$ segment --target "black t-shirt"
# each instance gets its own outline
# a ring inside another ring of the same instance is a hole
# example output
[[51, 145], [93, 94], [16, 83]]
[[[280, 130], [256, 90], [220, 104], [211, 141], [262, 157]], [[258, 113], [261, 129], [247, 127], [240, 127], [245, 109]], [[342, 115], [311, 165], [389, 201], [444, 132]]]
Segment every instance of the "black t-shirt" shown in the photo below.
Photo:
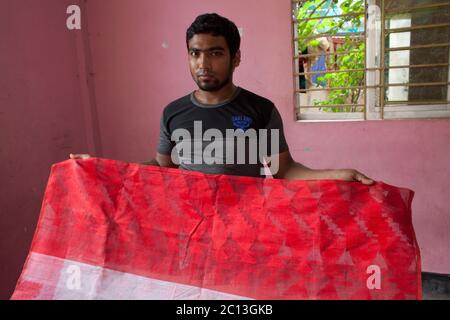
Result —
[[263, 177], [263, 156], [272, 156], [288, 150], [283, 130], [282, 120], [278, 111], [271, 101], [242, 88], [238, 87], [233, 96], [228, 100], [216, 105], [205, 105], [198, 102], [195, 98], [194, 93], [189, 94], [171, 103], [164, 109], [160, 124], [160, 139], [158, 149], [159, 154], [172, 155], [172, 161], [179, 164], [181, 169], [197, 171], [208, 173]]

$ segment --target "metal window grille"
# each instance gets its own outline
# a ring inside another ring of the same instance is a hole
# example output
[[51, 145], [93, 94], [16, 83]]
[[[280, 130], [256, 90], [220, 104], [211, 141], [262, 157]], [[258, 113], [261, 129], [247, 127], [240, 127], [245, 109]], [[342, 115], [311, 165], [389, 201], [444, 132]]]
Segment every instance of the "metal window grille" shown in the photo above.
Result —
[[[309, 15], [297, 17], [298, 9], [304, 5], [311, 5], [311, 1], [293, 0], [294, 68], [296, 112], [298, 120], [349, 120], [450, 117], [450, 1], [415, 1], [365, 0], [362, 11], [337, 14], [331, 10], [331, 0], [315, 1], [319, 5], [325, 5], [326, 14], [319, 14], [320, 6], [310, 6]], [[328, 19], [340, 19], [346, 23], [358, 18], [363, 30], [350, 31], [344, 30], [331, 33], [319, 29], [320, 23]], [[321, 50], [312, 52], [300, 50], [300, 46], [311, 48], [307, 45], [318, 39], [331, 39], [334, 50]], [[333, 83], [334, 78], [326, 75], [344, 75], [343, 80], [357, 72], [360, 76], [359, 83], [350, 85]], [[301, 61], [315, 61], [318, 57], [325, 59], [326, 69], [315, 71], [309, 66], [300, 71]], [[344, 57], [358, 53], [362, 54], [358, 57], [359, 67], [355, 68], [348, 67], [344, 68], [338, 63]], [[306, 36], [299, 36], [298, 28], [309, 25], [316, 24], [318, 29]], [[348, 50], [335, 50], [334, 45], [340, 41], [346, 41]], [[329, 99], [331, 92], [335, 92], [346, 99]], [[322, 80], [321, 86], [310, 80], [315, 76]], [[305, 81], [302, 87], [301, 77]]]

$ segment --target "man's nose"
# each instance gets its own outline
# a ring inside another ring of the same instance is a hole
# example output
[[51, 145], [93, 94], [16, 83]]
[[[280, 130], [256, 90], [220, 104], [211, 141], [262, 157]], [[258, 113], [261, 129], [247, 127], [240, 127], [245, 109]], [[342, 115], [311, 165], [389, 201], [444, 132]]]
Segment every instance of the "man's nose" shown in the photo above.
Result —
[[199, 56], [197, 63], [198, 63], [198, 67], [201, 69], [209, 69], [210, 67], [210, 60], [208, 56], [209, 55], [205, 53], [201, 53]]

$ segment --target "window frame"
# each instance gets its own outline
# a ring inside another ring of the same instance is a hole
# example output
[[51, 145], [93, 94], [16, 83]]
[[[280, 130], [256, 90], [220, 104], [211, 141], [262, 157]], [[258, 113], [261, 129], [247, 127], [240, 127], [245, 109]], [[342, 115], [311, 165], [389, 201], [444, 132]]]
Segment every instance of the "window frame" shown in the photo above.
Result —
[[[359, 106], [364, 106], [364, 112], [344, 112], [328, 113], [324, 112], [310, 113], [301, 113], [302, 109], [312, 107], [306, 103], [302, 103], [308, 93], [301, 93], [299, 77], [299, 55], [297, 28], [299, 22], [294, 16], [292, 25], [293, 37], [294, 98], [295, 121], [300, 122], [354, 121], [371, 120], [450, 118], [450, 48], [448, 64], [447, 99], [441, 102], [414, 103], [414, 101], [405, 101], [401, 103], [394, 103], [384, 100], [385, 91], [380, 88], [389, 87], [389, 83], [385, 83], [385, 77], [380, 75], [392, 68], [385, 65], [384, 57], [387, 52], [395, 50], [385, 48], [385, 36], [392, 30], [386, 28], [385, 14], [392, 11], [386, 11], [384, 7], [384, 0], [379, 0], [381, 7], [377, 5], [377, 0], [365, 0], [364, 23], [364, 34], [365, 38], [364, 55], [364, 104]], [[444, 3], [432, 3], [411, 7], [405, 10], [397, 10], [401, 12], [408, 12], [441, 6], [450, 7], [450, 2]], [[301, 2], [300, 0], [293, 0], [291, 5], [293, 13], [295, 4]], [[412, 84], [408, 82], [394, 85], [405, 87]], [[406, 66], [410, 71], [411, 64]], [[437, 46], [446, 46], [441, 44]], [[410, 45], [408, 48], [414, 47]]]

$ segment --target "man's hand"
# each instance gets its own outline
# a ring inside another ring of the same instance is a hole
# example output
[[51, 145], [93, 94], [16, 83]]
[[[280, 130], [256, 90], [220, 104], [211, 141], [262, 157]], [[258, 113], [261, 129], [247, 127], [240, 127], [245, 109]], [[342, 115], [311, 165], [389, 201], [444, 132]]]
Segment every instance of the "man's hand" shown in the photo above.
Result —
[[351, 181], [358, 181], [365, 185], [370, 185], [374, 183], [374, 181], [370, 178], [361, 173], [356, 170], [352, 169], [341, 169], [339, 170], [335, 170], [336, 180]]
[[[370, 185], [374, 183], [374, 181], [356, 170], [352, 169], [324, 170], [319, 170], [311, 169], [301, 164], [294, 161], [288, 150], [278, 155], [279, 166], [277, 167], [278, 171], [272, 173], [275, 178], [293, 180], [332, 180], [355, 181], [361, 182], [365, 185]], [[272, 170], [272, 166], [268, 167]]]
[[70, 154], [69, 157], [71, 159], [87, 159], [91, 157], [89, 154]]

